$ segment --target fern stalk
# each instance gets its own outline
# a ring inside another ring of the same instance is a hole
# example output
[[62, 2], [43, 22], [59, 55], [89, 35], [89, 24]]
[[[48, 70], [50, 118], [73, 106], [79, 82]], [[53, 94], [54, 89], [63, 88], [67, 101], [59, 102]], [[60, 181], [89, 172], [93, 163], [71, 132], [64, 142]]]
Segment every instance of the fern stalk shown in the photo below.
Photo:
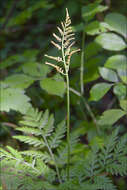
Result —
[[58, 62], [62, 62], [63, 63], [63, 67], [61, 67], [57, 65], [51, 64], [53, 63], [46, 62], [46, 64], [51, 66], [55, 68], [58, 72], [65, 76], [66, 76], [66, 80], [67, 98], [67, 141], [68, 147], [67, 164], [67, 178], [69, 181], [70, 177], [69, 171], [70, 163], [70, 102], [69, 85], [69, 73], [68, 75], [70, 64], [70, 60], [72, 55], [77, 52], [81, 50], [80, 49], [74, 50], [71, 51], [71, 48], [74, 44], [75, 43], [74, 39], [74, 34], [72, 30], [71, 24], [71, 20], [67, 8], [66, 11], [66, 18], [64, 22], [61, 22], [61, 28], [57, 27], [57, 28], [59, 32], [61, 37], [57, 36], [54, 32], [53, 35], [58, 42], [58, 43], [51, 41], [52, 44], [59, 50], [61, 50], [62, 57], [56, 57], [50, 56], [46, 54], [45, 56]]
[[58, 166], [53, 153], [52, 150], [49, 145], [47, 140], [45, 136], [43, 136], [43, 138], [48, 149], [52, 159], [55, 165], [56, 171], [58, 178], [59, 182], [62, 183], [62, 182], [59, 171]]
[[82, 38], [82, 46], [81, 57], [81, 61], [80, 74], [80, 83], [81, 93], [83, 96], [84, 92], [84, 80], [83, 82], [84, 74], [84, 50], [85, 44], [84, 46], [85, 40], [85, 31], [83, 31]]
[[[67, 139], [68, 149], [67, 164], [67, 177], [68, 181], [70, 177], [69, 171], [70, 159], [70, 101], [69, 86], [69, 80], [68, 69], [69, 69], [67, 64], [66, 63], [64, 48], [64, 39], [65, 41], [64, 36], [63, 34], [62, 41], [62, 56], [64, 64], [66, 75], [66, 86], [67, 92], [66, 90], [67, 94]], [[65, 34], [65, 30], [64, 28], [64, 32]]]
[[83, 96], [84, 94], [84, 80], [83, 82], [84, 74], [84, 56], [85, 42], [85, 31], [83, 31], [82, 38], [82, 44], [81, 59], [80, 74], [80, 95], [84, 104], [90, 115], [96, 127], [96, 130], [99, 135], [100, 133], [99, 128], [97, 124], [96, 117], [95, 118], [94, 114], [91, 109], [89, 105]]
[[68, 151], [68, 160], [67, 165], [68, 163], [67, 168], [67, 178], [69, 181], [70, 176], [69, 172], [70, 158], [70, 101], [69, 86], [69, 77], [67, 73], [66, 77], [67, 91], [67, 137]]

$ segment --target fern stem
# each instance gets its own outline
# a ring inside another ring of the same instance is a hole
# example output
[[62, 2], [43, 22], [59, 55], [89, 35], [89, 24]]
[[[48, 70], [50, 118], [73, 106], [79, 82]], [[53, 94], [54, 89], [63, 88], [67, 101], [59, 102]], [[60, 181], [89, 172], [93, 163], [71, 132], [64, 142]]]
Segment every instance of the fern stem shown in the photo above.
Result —
[[97, 134], [99, 135], [100, 133], [99, 126], [97, 125], [97, 121], [95, 116], [91, 109], [91, 108], [87, 102], [87, 101], [82, 95], [81, 97], [83, 102], [86, 108], [89, 113], [89, 116], [90, 114], [92, 121], [93, 119], [94, 126], [95, 124]]
[[52, 159], [55, 165], [56, 171], [58, 178], [59, 182], [62, 183], [62, 182], [59, 171], [58, 166], [55, 159], [54, 155], [51, 149], [45, 136], [43, 136], [45, 143], [48, 149]]
[[70, 159], [70, 101], [69, 86], [69, 77], [67, 73], [66, 77], [67, 87], [67, 137], [68, 151], [68, 158], [67, 163], [68, 161], [67, 170], [67, 178], [69, 181], [70, 175], [69, 171]]
[[[68, 147], [67, 162], [67, 179], [69, 182], [70, 176], [70, 171], [68, 170], [70, 170], [69, 166], [70, 168], [70, 101], [69, 86], [69, 77], [68, 72], [69, 68], [67, 64], [66, 66], [66, 62], [64, 48], [64, 36], [63, 34], [62, 41], [62, 56], [64, 64], [66, 74], [66, 78], [67, 94], [67, 143]], [[65, 28], [64, 31], [65, 33]]]
[[81, 61], [80, 74], [80, 83], [81, 93], [83, 96], [84, 92], [84, 84], [83, 80], [84, 76], [84, 48], [85, 46], [84, 45], [85, 41], [84, 43], [85, 39], [85, 33], [83, 30], [82, 41], [82, 48], [81, 57]]
[[83, 95], [81, 93], [74, 89], [70, 87], [69, 90], [78, 96], [81, 97], [82, 101], [83, 101], [84, 105], [86, 108], [90, 116], [93, 121], [94, 125], [95, 123], [97, 134], [99, 135], [100, 134], [100, 130], [98, 124], [97, 126], [97, 121], [95, 116], [93, 112], [92, 111], [91, 107], [90, 106], [85, 98], [84, 96], [83, 98]]

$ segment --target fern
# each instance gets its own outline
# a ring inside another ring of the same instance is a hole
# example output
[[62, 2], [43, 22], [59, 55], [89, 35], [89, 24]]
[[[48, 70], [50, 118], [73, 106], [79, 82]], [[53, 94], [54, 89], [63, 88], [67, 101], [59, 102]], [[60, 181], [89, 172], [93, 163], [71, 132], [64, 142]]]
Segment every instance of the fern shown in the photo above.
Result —
[[110, 190], [116, 190], [116, 189], [115, 185], [112, 184], [112, 180], [109, 178], [105, 176], [98, 176], [94, 178], [94, 182], [97, 186], [97, 189]]
[[52, 161], [51, 160], [50, 155], [46, 152], [44, 152], [36, 150], [25, 150], [27, 151], [23, 151], [19, 152], [22, 154], [20, 155], [29, 156], [32, 158], [41, 158], [41, 160], [45, 161], [45, 163]]
[[[43, 129], [43, 134], [45, 137], [50, 136], [51, 132], [52, 133], [54, 129], [54, 119], [53, 115], [50, 115], [47, 123]], [[41, 130], [42, 128], [44, 125], [44, 124], [42, 121]]]
[[115, 185], [113, 185], [111, 180], [107, 177], [103, 176], [98, 176], [93, 179], [94, 180], [88, 181], [88, 180], [84, 182], [80, 183], [75, 179], [73, 180], [68, 181], [70, 182], [65, 182], [65, 183], [59, 186], [58, 190], [66, 190], [64, 189], [73, 190], [71, 189], [76, 190], [85, 190], [83, 189], [88, 190], [116, 190], [116, 189]]
[[14, 159], [21, 162], [23, 159], [20, 153], [16, 150], [9, 146], [8, 146], [5, 148], [9, 151], [3, 150], [5, 149], [0, 148], [0, 158], [5, 158], [7, 160]]
[[[23, 118], [23, 120], [19, 123], [25, 126], [18, 128], [15, 129], [22, 132], [26, 134], [24, 135], [18, 135], [14, 136], [14, 138], [19, 140], [22, 142], [26, 143], [35, 147], [42, 153], [41, 155], [35, 153], [34, 157], [41, 157], [47, 164], [47, 162], [54, 165], [56, 168], [57, 173], [59, 180], [60, 181], [61, 181], [59, 171], [55, 157], [53, 152], [52, 149], [54, 149], [58, 148], [61, 143], [61, 139], [65, 136], [64, 135], [66, 129], [64, 120], [62, 123], [58, 124], [54, 131], [54, 118], [52, 114], [49, 114], [49, 112], [47, 109], [44, 113], [40, 112], [37, 110], [32, 109], [32, 111], [27, 113]], [[28, 156], [33, 157], [33, 152], [25, 151], [21, 153], [24, 154], [22, 153], [26, 154]], [[46, 151], [44, 150], [46, 147]]]
[[[103, 145], [103, 149], [102, 147], [92, 147], [87, 154], [87, 156], [82, 158], [79, 154], [78, 162], [71, 166], [70, 175], [71, 179], [75, 179], [77, 180], [79, 185], [77, 189], [82, 189], [84, 185], [84, 188], [90, 190], [90, 189], [99, 190], [101, 189], [106, 190], [116, 190], [115, 184], [114, 186], [112, 182], [112, 180], [107, 176], [113, 175], [117, 175], [126, 176], [127, 174], [127, 139], [125, 134], [123, 137], [119, 137], [118, 134], [118, 130], [115, 130], [111, 135], [107, 137], [107, 139]], [[63, 180], [67, 181], [66, 180], [66, 172], [64, 169], [62, 172]], [[119, 155], [119, 156], [116, 155], [120, 154]], [[81, 184], [81, 188], [80, 187]]]
[[[67, 143], [62, 140], [66, 129], [64, 120], [60, 124], [58, 124], [55, 130], [51, 132], [50, 136], [44, 136], [44, 145], [42, 148], [38, 143], [36, 149], [34, 146], [31, 150], [17, 151], [11, 147], [7, 146], [5, 151], [2, 147], [0, 150], [1, 165], [1, 178], [2, 186], [6, 185], [7, 190], [10, 188], [16, 190], [25, 190], [29, 189], [34, 190], [34, 189], [39, 190], [43, 189], [46, 190], [65, 190], [63, 189], [77, 190], [81, 189], [82, 190], [91, 190], [115, 190], [117, 189], [112, 182], [111, 175], [116, 175], [127, 176], [127, 136], [125, 135], [120, 137], [118, 134], [119, 130], [117, 129], [113, 131], [111, 135], [107, 136], [104, 142], [101, 146], [93, 145], [89, 148], [87, 153], [85, 157], [80, 156], [80, 153], [73, 161], [73, 155], [77, 146], [79, 139], [78, 135], [72, 132], [71, 137], [71, 154], [72, 160], [70, 170], [70, 179], [68, 182], [67, 179], [66, 167], [67, 161]], [[54, 123], [48, 121], [50, 116], [46, 110], [46, 114], [41, 114], [40, 118], [40, 112], [38, 112], [39, 116], [38, 115], [39, 120], [34, 121], [34, 127], [29, 126], [25, 126], [21, 127], [18, 131], [25, 132], [24, 136], [19, 135], [19, 140], [26, 143], [26, 139], [22, 139], [25, 137], [30, 137], [35, 138], [40, 140], [43, 136], [43, 131], [45, 127], [41, 128], [41, 126], [36, 124], [42, 122], [42, 118], [46, 118], [45, 121], [46, 126], [49, 123], [54, 126]], [[35, 133], [32, 131], [33, 136], [29, 136], [31, 131], [25, 130], [29, 128], [42, 130], [40, 135], [35, 129]], [[55, 161], [59, 170], [54, 170], [54, 166], [51, 170], [50, 164], [51, 165], [55, 166]], [[23, 118], [30, 120], [34, 118], [26, 117]], [[60, 174], [61, 183], [58, 183], [59, 176]], [[6, 177], [6, 183], [4, 180]], [[18, 135], [16, 137], [18, 140]], [[46, 115], [48, 114], [48, 118]]]
[[[54, 186], [52, 185], [51, 184], [54, 179], [55, 174], [53, 170], [49, 168], [40, 160], [38, 161], [41, 163], [41, 167], [37, 163], [36, 170], [32, 170], [34, 169], [27, 166], [25, 167], [19, 163], [17, 166], [12, 160], [8, 162], [2, 161], [2, 166], [4, 169], [1, 173], [1, 182], [3, 187], [6, 187], [7, 190], [11, 189], [16, 190], [32, 190], [53, 189], [55, 190]], [[3, 180], [6, 179], [6, 181]]]
[[40, 129], [38, 129], [30, 127], [20, 127], [22, 128], [17, 128], [16, 130], [29, 134], [36, 135], [37, 136], [41, 135], [41, 133]]
[[58, 126], [56, 129], [56, 130], [53, 134], [49, 139], [49, 144], [51, 148], [55, 148], [59, 146], [62, 141], [62, 137], [63, 138], [66, 131], [66, 128], [65, 121], [62, 121]]
[[[68, 146], [66, 142], [62, 142], [60, 146], [59, 146], [57, 150], [56, 161], [57, 161], [59, 165], [64, 166], [67, 162], [67, 158]], [[75, 150], [77, 143], [79, 140], [79, 135], [75, 134], [76, 133], [71, 133], [70, 138], [70, 152], [72, 156], [74, 150]]]
[[26, 114], [23, 118], [22, 122], [21, 120], [20, 123], [22, 125], [24, 125], [34, 127], [38, 127], [38, 124], [40, 124], [40, 119], [41, 121], [42, 115], [43, 113], [38, 111], [37, 109], [31, 108]]
[[[61, 140], [64, 136], [66, 128], [65, 127], [65, 123], [64, 121], [58, 125], [57, 126], [55, 130], [54, 129], [54, 118], [52, 114], [50, 116], [48, 110], [47, 110], [43, 113], [36, 110], [35, 110], [31, 112], [33, 113], [27, 113], [29, 114], [23, 117], [24, 120], [19, 123], [24, 125], [26, 126], [16, 128], [16, 130], [20, 131], [25, 133], [25, 137], [24, 135], [20, 135], [14, 136], [14, 137], [22, 142], [27, 143], [30, 145], [34, 145], [35, 147], [42, 148], [46, 146], [45, 139], [46, 138], [49, 144], [50, 147], [51, 145], [51, 148], [56, 148], [61, 142]], [[31, 135], [33, 136], [30, 136]]]
[[32, 136], [28, 136], [18, 135], [19, 136], [14, 136], [14, 138], [21, 141], [22, 142], [26, 143], [30, 145], [34, 145], [32, 146], [37, 147], [41, 148], [45, 146], [45, 144], [43, 140], [44, 139], [40, 139]]
[[127, 150], [126, 143], [127, 145], [126, 135], [120, 138], [119, 136], [118, 138], [118, 129], [116, 129], [112, 134], [112, 135], [108, 137], [103, 148], [101, 149], [101, 153], [99, 154], [100, 160], [100, 161], [102, 168], [106, 170], [106, 172], [110, 172], [113, 175], [126, 175], [127, 173], [127, 160], [126, 158], [127, 154]]

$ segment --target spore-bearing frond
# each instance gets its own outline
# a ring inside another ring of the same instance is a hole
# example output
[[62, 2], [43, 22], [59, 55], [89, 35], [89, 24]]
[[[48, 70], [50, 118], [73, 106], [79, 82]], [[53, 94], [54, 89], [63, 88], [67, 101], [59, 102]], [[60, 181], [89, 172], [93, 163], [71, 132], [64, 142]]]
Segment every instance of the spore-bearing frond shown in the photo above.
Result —
[[45, 57], [47, 57], [54, 60], [58, 62], [63, 62], [62, 58], [60, 57], [48, 56], [50, 55], [45, 54]]
[[64, 75], [67, 75], [63, 72], [65, 71], [60, 67], [48, 62], [46, 62], [44, 63], [53, 67], [60, 73]]
[[54, 33], [53, 34], [53, 35], [56, 39], [57, 41], [61, 42], [63, 40], [61, 38]]
[[59, 50], [61, 50], [61, 46], [53, 41], [50, 42]]
[[71, 25], [71, 20], [68, 11], [67, 7], [66, 9], [66, 18], [64, 22], [61, 22], [61, 27], [62, 28], [58, 27], [57, 28], [60, 34], [60, 37], [54, 33], [53, 32], [53, 36], [57, 42], [53, 41], [50, 42], [59, 50], [61, 50], [62, 57], [55, 57], [47, 55], [44, 55], [47, 57], [58, 62], [63, 62], [64, 64], [64, 69], [51, 63], [47, 62], [45, 63], [53, 67], [59, 72], [64, 75], [66, 75], [67, 74], [69, 70], [70, 60], [72, 55], [77, 52], [81, 50], [79, 49], [71, 51], [71, 47], [75, 44], [75, 39], [73, 31]]
[[71, 21], [68, 11], [67, 7], [66, 10], [66, 19], [65, 23], [66, 27], [70, 25], [71, 23]]

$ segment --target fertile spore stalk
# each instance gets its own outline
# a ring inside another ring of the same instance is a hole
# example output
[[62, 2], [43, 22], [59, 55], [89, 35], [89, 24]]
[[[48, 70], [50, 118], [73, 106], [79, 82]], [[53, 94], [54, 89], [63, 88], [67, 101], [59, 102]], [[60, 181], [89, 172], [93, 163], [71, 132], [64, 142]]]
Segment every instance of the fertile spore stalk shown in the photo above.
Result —
[[71, 25], [71, 20], [68, 11], [67, 7], [66, 10], [66, 18], [64, 22], [61, 22], [61, 27], [62, 28], [58, 27], [57, 28], [60, 34], [60, 36], [57, 36], [54, 32], [53, 35], [57, 42], [51, 41], [52, 44], [60, 51], [61, 51], [61, 57], [57, 57], [46, 55], [45, 56], [49, 58], [58, 62], [59, 62], [63, 63], [63, 67], [56, 65], [53, 64], [49, 62], [44, 63], [53, 67], [60, 73], [66, 77], [67, 102], [67, 141], [68, 147], [67, 164], [67, 177], [68, 181], [70, 177], [69, 171], [70, 161], [70, 103], [69, 86], [69, 76], [70, 60], [72, 55], [77, 52], [81, 50], [79, 49], [75, 50], [71, 50], [71, 48], [75, 43], [74, 33], [73, 33]]

